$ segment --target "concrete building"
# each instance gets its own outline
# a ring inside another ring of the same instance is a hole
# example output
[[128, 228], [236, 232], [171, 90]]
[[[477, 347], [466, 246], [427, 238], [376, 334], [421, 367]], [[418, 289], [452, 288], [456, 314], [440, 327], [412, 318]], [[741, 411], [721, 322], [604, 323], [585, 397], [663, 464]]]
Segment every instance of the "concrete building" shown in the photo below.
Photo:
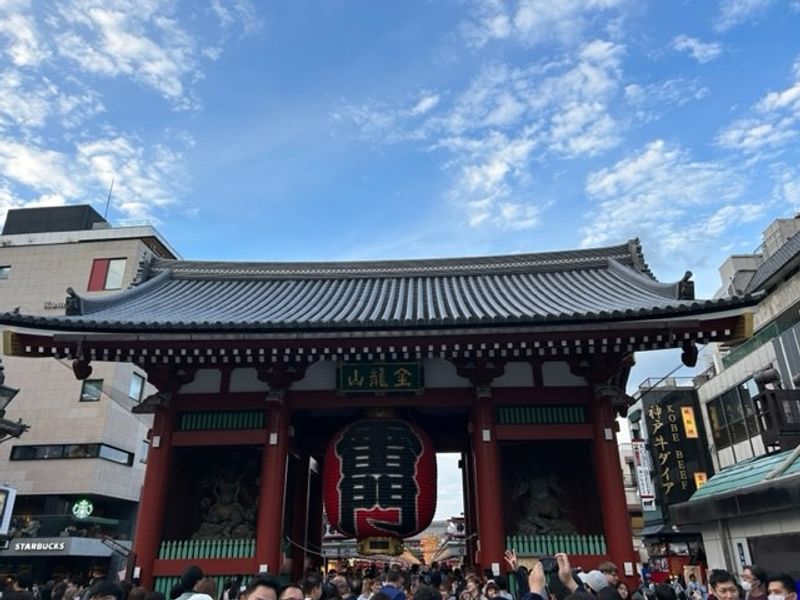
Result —
[[[27, 572], [40, 579], [59, 571], [86, 575], [94, 568], [116, 568], [110, 561], [112, 550], [100, 541], [105, 535], [128, 547], [144, 474], [148, 446], [145, 439], [153, 417], [131, 414], [131, 408], [150, 392], [142, 372], [125, 362], [93, 364], [90, 376], [82, 382], [74, 377], [72, 360], [60, 359], [32, 362], [9, 356], [3, 358], [7, 385], [20, 390], [5, 414], [10, 421], [20, 419], [31, 428], [20, 437], [0, 444], [0, 482], [18, 490], [10, 528], [11, 537], [0, 551], [0, 574]], [[64, 314], [67, 287], [88, 297], [101, 297], [126, 289], [135, 278], [139, 264], [151, 257], [175, 258], [176, 253], [152, 226], [114, 228], [89, 206], [10, 210], [0, 240], [0, 312], [11, 310], [43, 315]]]
[[796, 558], [800, 552], [800, 512], [796, 501], [800, 492], [800, 302], [800, 217], [777, 220], [765, 230], [762, 244], [753, 255], [732, 256], [719, 268], [723, 284], [717, 296], [751, 294], [762, 297], [753, 314], [753, 337], [734, 347], [718, 346], [707, 370], [696, 378], [697, 390], [709, 439], [709, 451], [716, 474], [687, 501], [672, 507], [672, 518], [678, 525], [700, 527], [709, 566], [724, 567], [739, 573], [746, 564], [761, 564], [773, 570], [785, 570], [798, 579], [800, 574]]

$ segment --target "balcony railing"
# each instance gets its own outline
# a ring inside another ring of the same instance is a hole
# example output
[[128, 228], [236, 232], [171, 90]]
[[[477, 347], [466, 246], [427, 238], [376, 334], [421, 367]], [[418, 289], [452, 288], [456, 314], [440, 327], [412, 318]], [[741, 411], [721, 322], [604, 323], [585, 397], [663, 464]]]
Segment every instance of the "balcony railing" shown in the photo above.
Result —
[[81, 519], [68, 515], [18, 515], [12, 517], [9, 529], [9, 538], [73, 537], [80, 537], [101, 539], [107, 537], [120, 540], [126, 540], [131, 538], [131, 521], [91, 516]]

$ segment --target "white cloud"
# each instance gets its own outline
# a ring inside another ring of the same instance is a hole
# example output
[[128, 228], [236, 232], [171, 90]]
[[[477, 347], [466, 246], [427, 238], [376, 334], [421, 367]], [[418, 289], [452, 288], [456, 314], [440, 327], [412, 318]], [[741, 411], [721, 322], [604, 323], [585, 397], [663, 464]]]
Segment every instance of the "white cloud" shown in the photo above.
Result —
[[0, 5], [0, 38], [4, 38], [6, 43], [5, 52], [14, 65], [24, 67], [36, 65], [48, 56], [48, 52], [41, 40], [35, 21], [31, 13], [31, 4], [29, 0], [4, 0]]
[[648, 84], [631, 83], [625, 86], [624, 93], [625, 102], [633, 109], [633, 115], [637, 121], [645, 123], [660, 119], [668, 112], [689, 102], [701, 99], [708, 95], [709, 90], [698, 81], [677, 78], [656, 83]]
[[113, 77], [123, 75], [157, 91], [177, 108], [195, 108], [198, 103], [189, 86], [200, 76], [196, 59], [196, 41], [167, 11], [157, 0], [72, 0], [59, 6], [59, 19], [55, 26], [63, 30], [54, 37], [58, 54], [74, 61], [81, 69], [95, 74]]
[[717, 31], [726, 31], [732, 28], [750, 21], [757, 20], [762, 17], [774, 0], [721, 0], [718, 14], [715, 20], [714, 26]]
[[419, 100], [415, 106], [409, 111], [413, 115], [424, 115], [434, 108], [439, 102], [440, 98], [438, 94], [424, 94]]
[[762, 159], [771, 155], [764, 152], [783, 148], [797, 136], [800, 119], [800, 69], [796, 62], [791, 71], [796, 80], [784, 90], [769, 92], [753, 106], [748, 117], [735, 120], [717, 135], [716, 142], [722, 147], [739, 150], [749, 153], [756, 159]]
[[679, 35], [673, 39], [673, 48], [677, 51], [681, 52], [686, 51], [696, 60], [702, 64], [712, 61], [719, 57], [722, 52], [722, 46], [717, 43], [704, 43], [697, 39], [686, 35]]
[[609, 167], [590, 174], [586, 183], [586, 194], [595, 206], [587, 216], [591, 222], [582, 229], [582, 246], [590, 246], [614, 243], [637, 236], [646, 237], [646, 244], [655, 257], [665, 260], [675, 255], [688, 259], [702, 245], [710, 245], [738, 222], [755, 219], [763, 213], [762, 203], [743, 204], [739, 201], [744, 192], [742, 176], [725, 163], [693, 160], [687, 151], [656, 139], [633, 155]]
[[114, 179], [114, 207], [125, 215], [127, 220], [148, 220], [158, 222], [158, 212], [176, 203], [184, 189], [184, 159], [179, 151], [161, 144], [145, 145], [135, 138], [117, 135], [78, 143], [67, 151], [56, 151], [33, 144], [24, 144], [14, 140], [0, 138], [0, 208], [64, 203], [104, 197], [110, 183]]
[[263, 25], [263, 19], [259, 16], [253, 3], [248, 0], [212, 0], [211, 5], [211, 10], [215, 14], [224, 30], [229, 30], [237, 25], [240, 26], [245, 34], [251, 34], [261, 29]]
[[469, 44], [475, 47], [481, 47], [493, 40], [513, 39], [527, 45], [532, 45], [547, 42], [574, 43], [578, 42], [591, 23], [592, 19], [599, 14], [606, 13], [623, 5], [626, 0], [560, 0], [556, 2], [549, 0], [522, 0], [507, 2], [503, 0], [478, 0], [474, 2], [471, 18], [461, 26], [462, 34]]

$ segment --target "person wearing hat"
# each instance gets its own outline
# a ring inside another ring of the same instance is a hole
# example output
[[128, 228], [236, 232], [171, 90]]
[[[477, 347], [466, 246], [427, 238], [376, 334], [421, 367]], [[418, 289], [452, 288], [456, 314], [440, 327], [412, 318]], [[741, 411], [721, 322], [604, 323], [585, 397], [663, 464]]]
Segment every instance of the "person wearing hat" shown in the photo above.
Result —
[[594, 594], [598, 594], [601, 590], [609, 586], [609, 583], [605, 575], [599, 570], [590, 570], [592, 571], [578, 573], [579, 578], [585, 587]]

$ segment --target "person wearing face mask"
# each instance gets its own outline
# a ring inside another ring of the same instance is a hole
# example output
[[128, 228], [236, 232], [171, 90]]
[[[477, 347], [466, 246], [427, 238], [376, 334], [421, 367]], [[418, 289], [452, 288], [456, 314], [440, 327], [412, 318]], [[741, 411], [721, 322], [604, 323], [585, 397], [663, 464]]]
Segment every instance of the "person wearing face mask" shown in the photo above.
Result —
[[767, 575], [765, 571], [756, 565], [749, 565], [744, 567], [743, 572], [740, 579], [740, 583], [746, 594], [746, 600], [766, 600], [767, 592]]
[[796, 584], [792, 577], [786, 573], [777, 574], [769, 576], [767, 582], [768, 600], [797, 600], [798, 595], [796, 589]]

